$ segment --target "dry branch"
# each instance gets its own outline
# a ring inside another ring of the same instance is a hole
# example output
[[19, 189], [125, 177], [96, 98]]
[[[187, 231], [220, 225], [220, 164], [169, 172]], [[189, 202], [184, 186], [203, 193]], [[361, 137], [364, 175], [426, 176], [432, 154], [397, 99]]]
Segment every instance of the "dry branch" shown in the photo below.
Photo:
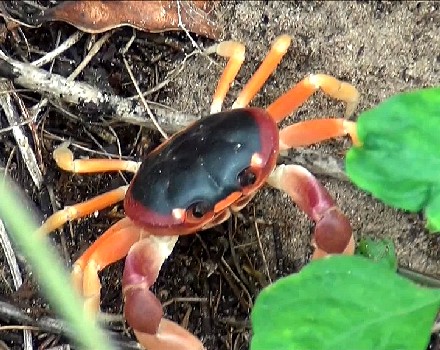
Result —
[[0, 96], [0, 105], [4, 112], [8, 121], [12, 128], [12, 132], [16, 141], [22, 157], [31, 176], [37, 188], [40, 189], [43, 182], [43, 177], [37, 161], [37, 159], [30, 145], [32, 143], [29, 139], [25, 130], [26, 126], [23, 126], [24, 119], [29, 119], [23, 117], [17, 110], [10, 93], [6, 93], [4, 92], [13, 90], [12, 84], [4, 79], [0, 79], [0, 89], [3, 93]]
[[[136, 100], [127, 99], [98, 89], [87, 83], [75, 81], [70, 81], [66, 78], [57, 74], [53, 74], [41, 69], [36, 68], [30, 64], [20, 62], [7, 56], [4, 52], [0, 51], [0, 75], [9, 79], [16, 84], [28, 89], [44, 94], [50, 99], [54, 100], [61, 99], [63, 102], [94, 109], [112, 118], [112, 120], [133, 124], [140, 125], [153, 129], [155, 129], [153, 122], [147, 116], [147, 112], [142, 104]], [[156, 105], [150, 103], [150, 107], [154, 112], [159, 123], [166, 132], [173, 133], [181, 129], [197, 119], [195, 116], [183, 114], [177, 111]]]

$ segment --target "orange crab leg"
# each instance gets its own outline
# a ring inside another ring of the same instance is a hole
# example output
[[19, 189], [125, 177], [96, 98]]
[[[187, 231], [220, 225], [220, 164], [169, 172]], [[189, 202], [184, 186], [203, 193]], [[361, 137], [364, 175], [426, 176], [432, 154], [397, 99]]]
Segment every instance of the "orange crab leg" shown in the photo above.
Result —
[[333, 138], [349, 135], [355, 145], [360, 145], [360, 141], [358, 139], [355, 122], [350, 121], [340, 118], [329, 118], [327, 119], [315, 119], [304, 121], [288, 126], [280, 131], [279, 137], [280, 147], [280, 151], [289, 149], [290, 148], [306, 146], [310, 145]]
[[327, 95], [331, 97], [342, 101], [346, 103], [345, 118], [349, 117], [354, 112], [359, 100], [359, 93], [355, 87], [349, 83], [343, 82], [331, 76], [323, 74], [311, 74], [294, 86], [270, 105], [267, 110], [272, 116], [276, 122], [279, 122], [291, 114], [296, 110], [315, 92], [320, 89]]
[[141, 238], [141, 230], [127, 218], [120, 220], [112, 226], [91, 245], [73, 265], [72, 278], [73, 285], [85, 299], [84, 307], [88, 312], [95, 313], [99, 311], [100, 299], [100, 291], [101, 285], [99, 280], [98, 273], [107, 266], [126, 256], [131, 246]]
[[150, 235], [142, 239], [133, 245], [126, 258], [122, 282], [125, 299], [124, 315], [128, 323], [134, 330], [138, 340], [147, 350], [204, 350], [203, 344], [193, 335], [177, 324], [163, 318], [162, 308], [160, 302], [149, 289], [156, 279], [163, 262], [171, 252], [179, 236], [158, 236]]
[[215, 46], [211, 49], [207, 50], [207, 54], [214, 50], [219, 56], [230, 58], [220, 78], [213, 97], [213, 101], [211, 105], [210, 113], [212, 114], [220, 112], [225, 97], [231, 85], [239, 71], [245, 59], [245, 46], [239, 42], [231, 41], [224, 41]]
[[322, 184], [306, 169], [298, 165], [279, 165], [272, 173], [268, 179], [268, 183], [272, 186], [286, 192], [298, 206], [302, 210], [316, 223], [313, 240], [315, 246], [314, 259], [325, 256], [329, 254], [354, 254], [354, 240], [350, 223], [346, 216], [340, 210], [331, 196]]
[[[260, 66], [242, 90], [231, 108], [239, 108], [246, 107], [277, 67], [291, 43], [291, 38], [286, 35], [281, 35], [275, 39], [270, 50], [263, 61]], [[226, 67], [222, 75], [219, 80], [213, 99], [211, 107], [211, 114], [216, 113], [220, 111], [225, 97], [229, 89], [244, 61], [245, 57], [245, 48], [243, 44], [233, 41], [225, 41], [214, 47], [216, 53], [221, 56], [230, 58]], [[214, 51], [211, 48], [206, 52]]]
[[40, 227], [37, 231], [37, 235], [46, 235], [60, 227], [67, 222], [76, 219], [86, 216], [90, 214], [108, 207], [124, 199], [128, 186], [122, 186], [118, 188], [95, 197], [87, 201], [76, 204], [71, 206], [67, 206], [51, 215]]
[[128, 323], [134, 330], [138, 340], [144, 348], [151, 350], [159, 350], [163, 349], [174, 350], [203, 350], [203, 345], [197, 338], [174, 322], [164, 319], [161, 303], [149, 289], [156, 280], [163, 262], [170, 255], [179, 236], [158, 236], [150, 235], [128, 218], [124, 218], [111, 227], [90, 246], [86, 251], [73, 265], [72, 280], [74, 285], [85, 299], [85, 307], [87, 312], [94, 313], [99, 312], [100, 292], [101, 286], [98, 273], [107, 266], [127, 256], [125, 264], [122, 282], [125, 301], [124, 314]]
[[113, 159], [74, 159], [73, 153], [71, 151], [68, 147], [69, 143], [65, 142], [54, 150], [53, 157], [60, 168], [67, 171], [75, 173], [96, 173], [103, 172], [126, 171], [135, 173], [138, 169], [140, 163], [132, 161]]
[[287, 50], [291, 43], [291, 38], [287, 35], [281, 35], [275, 39], [270, 50], [259, 67], [239, 94], [231, 109], [246, 107], [262, 87], [269, 77], [275, 70], [283, 57], [286, 54]]

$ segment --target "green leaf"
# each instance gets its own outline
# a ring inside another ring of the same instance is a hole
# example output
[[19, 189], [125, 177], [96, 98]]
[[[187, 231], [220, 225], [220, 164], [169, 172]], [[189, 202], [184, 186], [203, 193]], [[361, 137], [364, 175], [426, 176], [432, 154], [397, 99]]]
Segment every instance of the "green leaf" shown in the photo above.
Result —
[[382, 103], [377, 107], [361, 114], [357, 123], [357, 129], [359, 138], [362, 143], [362, 147], [354, 147], [349, 150], [346, 157], [346, 172], [350, 179], [360, 188], [367, 191], [384, 202], [397, 208], [408, 210], [413, 212], [424, 211], [428, 221], [428, 227], [435, 231], [440, 231], [440, 88], [430, 88], [397, 95]]
[[382, 263], [389, 267], [394, 271], [396, 271], [398, 266], [397, 258], [394, 244], [391, 239], [375, 240], [367, 238], [361, 240], [358, 245], [357, 250], [357, 254], [361, 255], [375, 262]]
[[314, 261], [304, 268], [300, 273], [281, 279], [261, 292], [257, 299], [251, 315], [254, 335], [251, 342], [251, 350], [340, 350], [344, 349], [367, 350], [425, 350], [429, 341], [431, 328], [440, 304], [440, 291], [420, 287], [399, 276], [385, 265], [372, 262], [364, 257], [356, 256], [333, 256], [326, 259]]

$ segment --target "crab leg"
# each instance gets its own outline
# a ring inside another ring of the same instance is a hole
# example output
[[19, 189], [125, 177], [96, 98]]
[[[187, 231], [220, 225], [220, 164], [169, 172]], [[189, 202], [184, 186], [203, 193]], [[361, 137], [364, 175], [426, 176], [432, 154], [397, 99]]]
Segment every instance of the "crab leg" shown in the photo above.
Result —
[[286, 150], [290, 148], [307, 146], [333, 138], [349, 135], [355, 145], [359, 145], [360, 143], [358, 139], [355, 122], [350, 121], [340, 118], [328, 118], [326, 119], [315, 119], [304, 121], [288, 126], [280, 131], [279, 136], [280, 151]]
[[225, 97], [231, 85], [239, 71], [245, 59], [245, 46], [239, 42], [231, 41], [224, 41], [207, 50], [208, 55], [212, 51], [214, 51], [220, 56], [230, 58], [220, 78], [215, 92], [213, 97], [213, 101], [211, 105], [210, 113], [212, 114], [220, 112]]
[[327, 95], [331, 97], [346, 102], [345, 118], [349, 117], [355, 110], [359, 101], [359, 93], [355, 87], [349, 83], [343, 82], [329, 75], [321, 74], [311, 74], [302, 80], [281, 96], [270, 105], [267, 110], [272, 116], [276, 122], [279, 122], [291, 114], [301, 106], [306, 101], [310, 98], [313, 93], [320, 89]]
[[156, 236], [150, 235], [135, 243], [127, 255], [122, 282], [125, 299], [125, 308], [124, 312], [126, 320], [133, 328], [139, 342], [148, 350], [204, 350], [203, 344], [197, 338], [174, 322], [163, 318], [162, 308], [160, 302], [149, 289], [156, 279], [163, 262], [171, 253], [178, 236]]
[[319, 258], [331, 254], [353, 254], [354, 250], [354, 240], [351, 227], [349, 221], [337, 206], [335, 202], [322, 184], [320, 184], [314, 176], [304, 168], [298, 165], [280, 165], [273, 171], [268, 180], [270, 185], [287, 193], [299, 207], [302, 210], [316, 223], [313, 240], [315, 247], [313, 259]]
[[53, 157], [59, 167], [64, 170], [75, 173], [97, 173], [102, 172], [125, 171], [134, 173], [138, 170], [139, 164], [138, 162], [125, 160], [111, 159], [75, 159], [70, 149], [68, 148], [69, 142], [64, 142], [54, 150]]
[[231, 109], [246, 107], [262, 87], [269, 77], [275, 70], [283, 57], [286, 54], [287, 50], [291, 43], [291, 38], [287, 35], [281, 35], [275, 39], [270, 50], [257, 70], [252, 76], [238, 96]]
[[95, 313], [99, 311], [100, 299], [100, 289], [101, 285], [99, 280], [98, 273], [107, 266], [126, 256], [131, 246], [141, 238], [141, 231], [128, 217], [120, 220], [112, 226], [91, 245], [73, 265], [72, 278], [73, 285], [85, 299], [84, 305], [85, 309], [91, 313]]
[[[275, 39], [269, 52], [257, 70], [242, 90], [231, 108], [239, 108], [246, 107], [277, 67], [282, 58], [285, 54], [291, 42], [291, 38], [286, 35], [281, 35]], [[216, 53], [221, 56], [226, 57], [231, 57], [219, 81], [214, 95], [210, 113], [212, 114], [220, 111], [225, 97], [229, 89], [245, 59], [245, 48], [243, 44], [233, 41], [225, 41], [214, 47]], [[213, 50], [212, 48], [208, 53]]]
[[89, 200], [71, 206], [67, 206], [51, 215], [40, 227], [37, 231], [37, 235], [46, 235], [60, 227], [69, 221], [87, 216], [87, 215], [106, 208], [124, 199], [128, 186], [122, 186], [120, 187], [95, 197]]
[[174, 322], [164, 319], [161, 303], [149, 289], [156, 280], [163, 263], [171, 253], [179, 236], [159, 236], [149, 235], [129, 219], [125, 217], [111, 227], [90, 246], [86, 251], [73, 265], [72, 280], [75, 287], [85, 299], [85, 307], [88, 312], [95, 313], [99, 311], [100, 293], [101, 286], [97, 272], [127, 255], [122, 282], [125, 301], [124, 313], [128, 324], [132, 327], [141, 345], [149, 350], [158, 350], [162, 349], [173, 350], [203, 350], [203, 345], [197, 338]]

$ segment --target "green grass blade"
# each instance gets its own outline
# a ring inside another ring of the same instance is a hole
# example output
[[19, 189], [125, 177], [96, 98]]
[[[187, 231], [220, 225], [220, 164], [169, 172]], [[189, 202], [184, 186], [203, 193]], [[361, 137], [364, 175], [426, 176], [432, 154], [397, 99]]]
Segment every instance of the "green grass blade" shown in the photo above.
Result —
[[4, 222], [14, 240], [29, 261], [45, 295], [53, 308], [70, 324], [72, 334], [76, 335], [74, 341], [80, 348], [90, 350], [108, 350], [117, 349], [111, 343], [109, 338], [84, 311], [79, 297], [70, 286], [71, 284], [68, 276], [68, 272], [64, 269], [58, 256], [48, 241], [35, 236], [37, 226], [35, 222], [23, 208], [26, 200], [19, 194], [19, 190], [9, 181], [4, 182], [4, 178], [0, 178], [0, 217]]

